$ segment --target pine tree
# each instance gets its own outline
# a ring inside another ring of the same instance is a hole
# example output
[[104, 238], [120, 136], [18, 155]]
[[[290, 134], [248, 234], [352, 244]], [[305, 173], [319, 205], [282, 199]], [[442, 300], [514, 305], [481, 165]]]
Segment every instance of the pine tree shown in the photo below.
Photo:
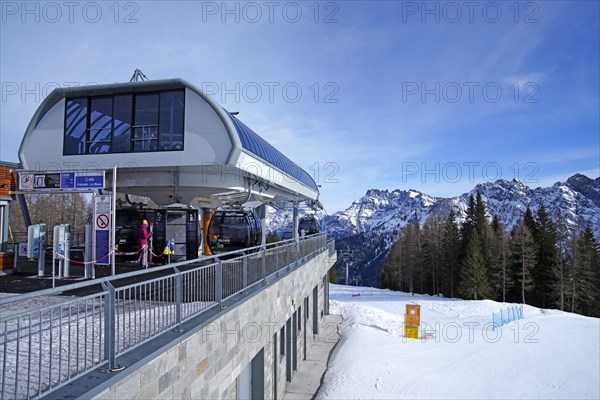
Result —
[[529, 232], [532, 236], [532, 237], [536, 237], [537, 235], [537, 230], [538, 228], [532, 211], [529, 206], [527, 208], [523, 218], [523, 224], [528, 228]]
[[463, 262], [460, 277], [460, 285], [461, 293], [467, 298], [476, 299], [483, 299], [492, 297], [493, 293], [488, 281], [487, 272], [480, 238], [478, 233], [475, 229], [472, 233], [467, 249], [467, 253]]
[[443, 221], [438, 215], [431, 215], [426, 221], [422, 230], [422, 262], [428, 278], [425, 291], [434, 295], [439, 293], [439, 278], [441, 248], [441, 239], [443, 227]]
[[408, 275], [407, 276], [408, 291], [411, 293], [415, 293], [415, 283], [417, 282], [417, 278], [421, 279], [422, 273], [421, 250], [420, 229], [419, 222], [413, 222], [405, 228], [406, 233], [404, 243], [405, 254], [407, 260], [406, 262]]
[[560, 310], [564, 310], [569, 302], [570, 290], [570, 279], [572, 260], [572, 249], [569, 230], [567, 224], [559, 210], [556, 216], [556, 249], [554, 261], [551, 266], [550, 292], [555, 304]]
[[402, 242], [400, 237], [396, 242], [394, 242], [387, 256], [386, 255], [380, 277], [380, 281], [383, 288], [388, 288], [394, 290], [402, 290], [403, 284], [402, 257]]
[[484, 238], [485, 231], [486, 227], [489, 223], [488, 224], [488, 219], [486, 215], [486, 209], [485, 204], [482, 199], [481, 193], [477, 192], [476, 196], [475, 205], [475, 209], [474, 224], [480, 238]]
[[545, 207], [542, 204], [538, 211], [535, 225], [536, 229], [534, 240], [538, 249], [535, 267], [531, 270], [534, 283], [535, 296], [538, 300], [538, 304], [542, 307], [547, 307], [547, 297], [549, 290], [549, 281], [552, 277], [551, 271], [554, 263], [559, 261], [556, 254], [558, 251], [558, 233], [555, 225], [546, 211]]
[[488, 229], [490, 256], [489, 260], [490, 274], [490, 281], [496, 293], [496, 299], [506, 302], [508, 292], [513, 285], [512, 271], [511, 268], [509, 242], [508, 234], [500, 222], [498, 216], [494, 216], [493, 222]]
[[461, 252], [460, 254], [461, 258], [464, 258], [467, 252], [467, 248], [470, 241], [471, 236], [476, 224], [476, 205], [475, 200], [472, 194], [469, 197], [464, 223], [463, 221], [460, 232], [461, 248]]
[[588, 316], [595, 309], [594, 305], [598, 291], [595, 285], [597, 276], [598, 252], [598, 245], [589, 225], [585, 230], [578, 235], [575, 244], [575, 248], [570, 278], [571, 285], [570, 289], [571, 293], [571, 312], [577, 312]]
[[533, 237], [525, 223], [525, 221], [523, 221], [514, 232], [512, 240], [512, 252], [515, 263], [518, 268], [516, 275], [521, 288], [521, 300], [523, 304], [527, 304], [525, 295], [526, 291], [530, 291], [533, 286], [533, 281], [531, 275], [531, 269], [534, 265], [536, 261], [536, 255], [537, 251]]
[[558, 306], [560, 310], [564, 310], [565, 308], [566, 301], [569, 271], [564, 257], [558, 249], [554, 254], [554, 259], [551, 266], [551, 270], [552, 278], [550, 284], [551, 295], [554, 299], [554, 304]]
[[446, 296], [454, 297], [457, 292], [458, 278], [458, 274], [460, 262], [460, 243], [459, 230], [455, 218], [455, 214], [452, 209], [446, 218], [444, 225], [442, 238], [440, 262], [440, 278], [442, 289], [442, 293]]

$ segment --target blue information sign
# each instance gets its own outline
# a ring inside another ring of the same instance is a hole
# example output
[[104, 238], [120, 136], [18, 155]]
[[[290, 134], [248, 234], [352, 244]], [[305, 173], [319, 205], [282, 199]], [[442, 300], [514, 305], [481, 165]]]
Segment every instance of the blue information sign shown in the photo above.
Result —
[[73, 172], [69, 172], [71, 173], [61, 173], [61, 180], [60, 185], [61, 189], [70, 189], [74, 188], [75, 173]]
[[83, 176], [77, 175], [75, 178], [75, 188], [83, 188], [87, 189], [96, 188], [104, 188], [104, 175], [93, 175]]

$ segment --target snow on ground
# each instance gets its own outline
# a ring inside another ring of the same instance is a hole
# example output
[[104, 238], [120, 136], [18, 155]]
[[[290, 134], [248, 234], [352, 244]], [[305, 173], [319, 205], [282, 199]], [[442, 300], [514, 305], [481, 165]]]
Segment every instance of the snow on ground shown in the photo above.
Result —
[[[331, 304], [330, 313], [343, 315], [342, 338], [333, 352], [323, 383], [317, 395], [318, 399], [392, 398], [435, 399], [600, 399], [600, 319], [584, 317], [569, 313], [523, 306], [523, 320], [512, 322], [494, 331], [492, 327], [492, 313], [513, 305], [486, 300], [480, 301], [469, 301], [403, 293], [377, 289], [332, 285], [330, 293]], [[419, 304], [421, 308], [421, 326], [418, 340], [403, 338], [403, 323], [406, 304]]]

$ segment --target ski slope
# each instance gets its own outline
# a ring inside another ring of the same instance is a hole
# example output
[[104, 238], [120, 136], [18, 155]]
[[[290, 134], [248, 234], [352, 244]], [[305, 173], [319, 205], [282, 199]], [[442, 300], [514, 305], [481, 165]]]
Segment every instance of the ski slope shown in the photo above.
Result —
[[[600, 399], [600, 319], [584, 317], [556, 310], [548, 310], [527, 306], [523, 307], [523, 319], [509, 323], [494, 331], [492, 325], [492, 313], [513, 305], [486, 300], [473, 301], [409, 294], [378, 289], [331, 285], [331, 313], [343, 315], [342, 337], [333, 353], [322, 385], [316, 397], [320, 399], [400, 399]], [[420, 340], [403, 338], [403, 323], [406, 304], [419, 304], [421, 308]]]

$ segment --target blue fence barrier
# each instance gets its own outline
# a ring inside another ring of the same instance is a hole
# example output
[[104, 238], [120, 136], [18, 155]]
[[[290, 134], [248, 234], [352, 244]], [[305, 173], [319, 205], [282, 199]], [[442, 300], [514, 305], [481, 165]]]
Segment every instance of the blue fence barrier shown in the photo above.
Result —
[[512, 306], [505, 309], [503, 309], [498, 312], [493, 312], [492, 319], [493, 317], [493, 329], [499, 328], [504, 325], [515, 320], [519, 320], [523, 318], [523, 311], [522, 307], [516, 306]]

